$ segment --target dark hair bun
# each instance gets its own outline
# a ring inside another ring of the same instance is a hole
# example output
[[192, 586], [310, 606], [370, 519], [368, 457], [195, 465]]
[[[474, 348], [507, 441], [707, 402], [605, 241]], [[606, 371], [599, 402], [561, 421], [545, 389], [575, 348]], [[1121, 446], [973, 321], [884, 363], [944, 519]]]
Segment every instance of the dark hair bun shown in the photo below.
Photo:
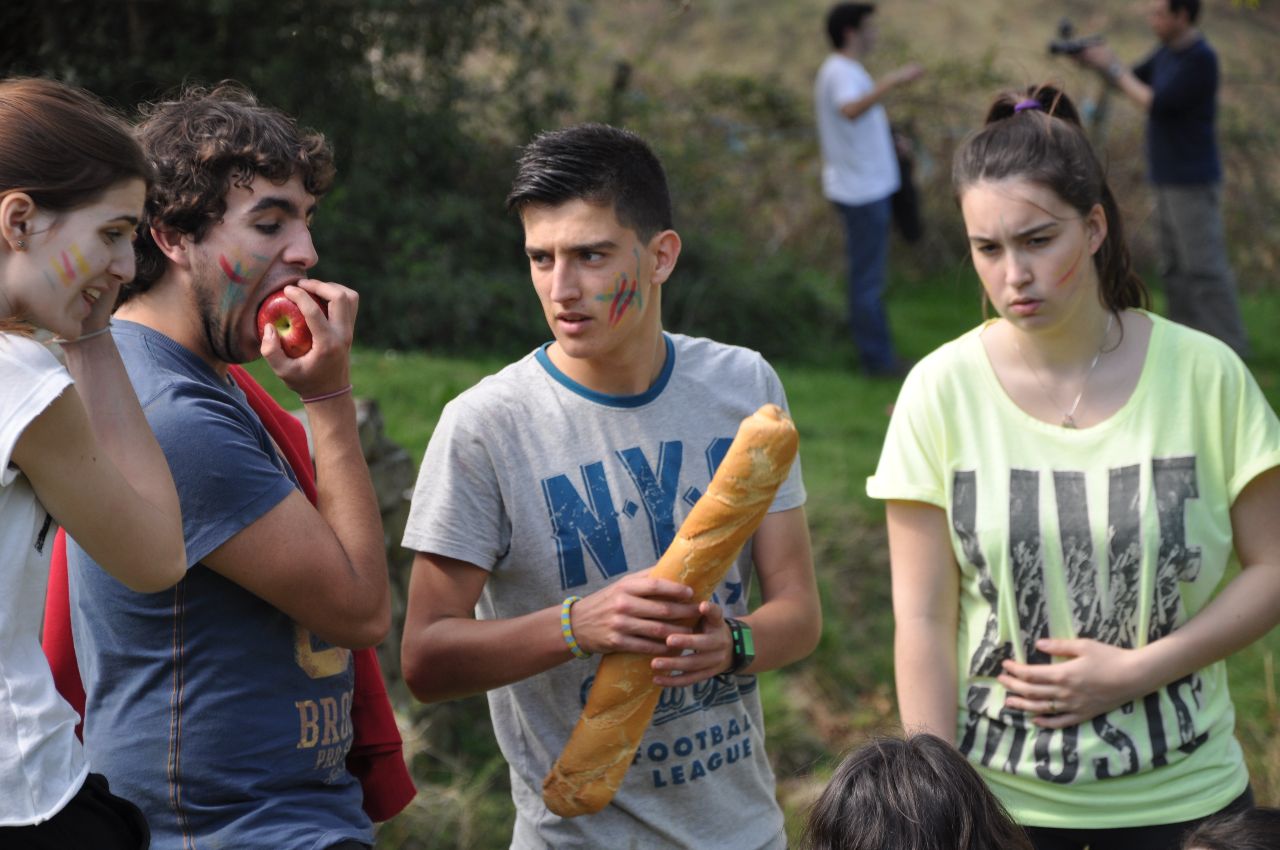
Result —
[[[1078, 111], [1068, 96], [1059, 89], [1049, 84], [1028, 87], [1024, 92], [1006, 92], [999, 95], [990, 107], [984, 123], [989, 124], [1029, 112], [1041, 112], [1050, 116], [1059, 118], [1077, 126], [1082, 126]], [[1027, 108], [1029, 102], [1035, 102], [1039, 106]]]

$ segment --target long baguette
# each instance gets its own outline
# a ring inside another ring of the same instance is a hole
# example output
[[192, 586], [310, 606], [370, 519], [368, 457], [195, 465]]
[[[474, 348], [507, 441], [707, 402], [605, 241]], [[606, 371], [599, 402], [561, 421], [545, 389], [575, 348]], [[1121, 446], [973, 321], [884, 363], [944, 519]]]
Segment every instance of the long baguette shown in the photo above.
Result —
[[[668, 549], [651, 572], [653, 576], [680, 582], [694, 588], [693, 600], [707, 600], [745, 544], [763, 520], [797, 453], [798, 436], [794, 425], [781, 408], [769, 403], [745, 419], [703, 496], [694, 505]], [[649, 724], [662, 689], [653, 683], [652, 656], [617, 652], [602, 658], [584, 709], [562, 753], [543, 781], [543, 798], [550, 811], [568, 818], [598, 812], [612, 800]]]

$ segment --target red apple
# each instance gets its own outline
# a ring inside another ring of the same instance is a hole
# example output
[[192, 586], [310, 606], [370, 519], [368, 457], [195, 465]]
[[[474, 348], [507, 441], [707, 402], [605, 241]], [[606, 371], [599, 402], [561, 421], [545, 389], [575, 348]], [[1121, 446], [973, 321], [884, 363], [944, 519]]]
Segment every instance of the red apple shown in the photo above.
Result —
[[[312, 334], [304, 319], [301, 309], [280, 290], [274, 293], [265, 300], [259, 309], [257, 316], [258, 339], [262, 338], [266, 325], [274, 325], [284, 353], [291, 358], [304, 356], [312, 348]], [[313, 294], [308, 293], [327, 315], [327, 304]]]

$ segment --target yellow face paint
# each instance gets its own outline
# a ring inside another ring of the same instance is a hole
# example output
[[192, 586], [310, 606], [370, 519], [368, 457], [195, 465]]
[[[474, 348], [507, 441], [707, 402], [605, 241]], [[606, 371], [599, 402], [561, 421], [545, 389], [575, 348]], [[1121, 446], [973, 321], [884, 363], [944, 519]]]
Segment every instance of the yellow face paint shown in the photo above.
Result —
[[61, 252], [57, 259], [51, 259], [50, 264], [64, 286], [69, 286], [76, 281], [78, 276], [88, 276], [91, 272], [90, 266], [77, 245], [73, 243], [68, 249]]

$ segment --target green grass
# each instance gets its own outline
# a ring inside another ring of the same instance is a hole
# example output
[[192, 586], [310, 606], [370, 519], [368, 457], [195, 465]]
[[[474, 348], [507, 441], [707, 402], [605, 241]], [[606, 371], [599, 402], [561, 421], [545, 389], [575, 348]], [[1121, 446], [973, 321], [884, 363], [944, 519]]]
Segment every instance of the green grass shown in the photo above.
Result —
[[[840, 754], [873, 731], [890, 729], [896, 720], [892, 682], [892, 628], [887, 550], [881, 505], [865, 497], [864, 482], [876, 463], [897, 384], [864, 378], [837, 364], [853, 364], [852, 347], [816, 356], [821, 365], [777, 363], [800, 431], [810, 519], [825, 621], [821, 643], [810, 659], [761, 677], [769, 746], [794, 840], [805, 808], [830, 774]], [[412, 762], [424, 790], [410, 810], [380, 830], [380, 849], [505, 847], [512, 818], [504, 769], [483, 720], [484, 702], [472, 702], [415, 709], [414, 729], [429, 728], [428, 745], [411, 736]], [[391, 437], [419, 459], [444, 402], [503, 364], [410, 353], [383, 353], [365, 349], [353, 356], [353, 381], [360, 395], [378, 400]], [[1228, 661], [1239, 729], [1259, 803], [1280, 805], [1280, 721], [1274, 667], [1280, 651], [1280, 629]], [[904, 356], [917, 358], [982, 318], [971, 271], [960, 268], [930, 282], [896, 282], [890, 294], [891, 319]], [[1274, 408], [1280, 395], [1280, 299], [1253, 296], [1243, 303], [1255, 348], [1250, 364]], [[260, 362], [251, 370], [289, 406], [297, 403]]]

